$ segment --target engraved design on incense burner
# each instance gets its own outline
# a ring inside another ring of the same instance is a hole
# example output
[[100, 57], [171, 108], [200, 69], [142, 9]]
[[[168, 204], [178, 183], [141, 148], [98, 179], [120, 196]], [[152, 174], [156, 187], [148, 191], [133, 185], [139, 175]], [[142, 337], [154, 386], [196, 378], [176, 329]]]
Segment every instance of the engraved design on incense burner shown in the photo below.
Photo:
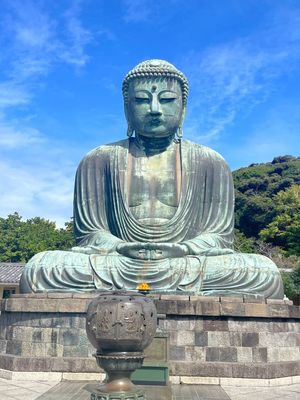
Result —
[[107, 374], [107, 378], [103, 386], [95, 387], [92, 393], [91, 399], [100, 400], [118, 400], [133, 399], [144, 400], [144, 396], [142, 391], [134, 386], [130, 379], [131, 373], [142, 366], [144, 357], [143, 352], [144, 348], [150, 344], [156, 332], [156, 320], [157, 316], [154, 303], [148, 298], [132, 292], [113, 292], [108, 294], [104, 293], [93, 300], [88, 306], [86, 325], [88, 338], [97, 350], [95, 356], [98, 365], [105, 370]]

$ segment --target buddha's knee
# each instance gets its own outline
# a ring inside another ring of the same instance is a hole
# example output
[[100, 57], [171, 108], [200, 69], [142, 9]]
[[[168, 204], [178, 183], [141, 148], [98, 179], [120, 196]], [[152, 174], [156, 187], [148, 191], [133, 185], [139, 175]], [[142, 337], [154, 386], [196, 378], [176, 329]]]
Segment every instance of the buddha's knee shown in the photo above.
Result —
[[267, 271], [280, 274], [279, 273], [279, 271], [276, 265], [272, 260], [267, 257], [263, 255], [251, 253], [248, 254], [244, 253], [236, 253], [240, 261], [241, 265], [245, 268], [245, 267], [254, 268], [259, 268], [262, 272], [264, 271], [268, 272]]
[[28, 262], [24, 269], [29, 268], [33, 269], [38, 268], [69, 267], [75, 267], [84, 266], [88, 264], [89, 256], [85, 254], [79, 253], [75, 253], [71, 251], [64, 251], [55, 250], [51, 251], [47, 251], [41, 252], [32, 257]]
[[[74, 276], [74, 281], [78, 277], [83, 277], [85, 280], [89, 273], [89, 256], [85, 254], [80, 254], [69, 251], [61, 251], [55, 250], [53, 251], [47, 251], [39, 253], [34, 256], [29, 260], [24, 269], [20, 281], [20, 289], [21, 293], [29, 293], [41, 291], [46, 291], [53, 288], [58, 287], [59, 289], [64, 286], [64, 283], [72, 282]], [[66, 284], [66, 290], [69, 285]]]
[[253, 254], [233, 253], [235, 254], [212, 257], [207, 257], [203, 283], [203, 291], [205, 295], [224, 295], [222, 296], [233, 295], [240, 296], [244, 294], [254, 294], [263, 298], [283, 298], [283, 286], [279, 270], [273, 261], [262, 255]]
[[207, 257], [206, 262], [206, 269], [215, 270], [228, 270], [226, 269], [235, 270], [248, 270], [255, 269], [259, 268], [261, 271], [266, 270], [279, 273], [278, 269], [276, 265], [273, 261], [266, 257], [262, 255], [249, 253], [240, 253], [236, 252], [236, 253], [217, 256], [211, 257]]

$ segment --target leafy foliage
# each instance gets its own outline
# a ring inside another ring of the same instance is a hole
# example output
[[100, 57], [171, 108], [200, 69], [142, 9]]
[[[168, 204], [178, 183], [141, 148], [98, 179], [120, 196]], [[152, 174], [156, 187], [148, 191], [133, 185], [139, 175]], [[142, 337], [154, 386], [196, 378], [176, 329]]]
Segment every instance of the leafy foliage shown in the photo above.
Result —
[[290, 273], [284, 271], [281, 273], [283, 281], [284, 286], [284, 290], [287, 297], [292, 299], [299, 295], [300, 293], [300, 266], [298, 266]]
[[284, 249], [288, 255], [293, 254], [300, 256], [300, 185], [294, 185], [286, 190], [279, 192], [274, 198], [274, 208], [276, 212], [276, 215], [270, 223], [265, 228], [260, 231], [260, 236], [263, 240], [271, 243]]
[[281, 271], [286, 295], [290, 298], [294, 298], [300, 295], [300, 158], [289, 156], [277, 156], [271, 162], [263, 164], [253, 164], [246, 168], [241, 168], [233, 173], [236, 192], [236, 206], [235, 210], [237, 251], [239, 246], [242, 246], [240, 251], [247, 252], [254, 246], [254, 252], [263, 254], [272, 259]]
[[236, 228], [248, 237], [259, 238], [260, 231], [270, 224], [276, 216], [278, 212], [274, 206], [273, 199], [277, 193], [294, 185], [300, 184], [300, 157], [284, 156], [275, 157], [272, 162], [261, 164], [251, 164], [249, 167], [243, 168], [233, 172], [234, 181], [236, 192]]
[[237, 229], [235, 229], [235, 233], [234, 248], [235, 251], [243, 253], [254, 253], [256, 252], [256, 248], [254, 240], [250, 238], [247, 238], [244, 233], [241, 232]]
[[39, 217], [37, 217], [23, 221], [21, 216], [17, 213], [9, 214], [7, 218], [0, 218], [0, 261], [5, 262], [26, 262], [35, 254], [42, 251], [59, 249], [64, 250], [70, 249], [75, 244], [73, 232], [73, 226], [72, 222], [66, 223], [65, 229], [57, 229], [54, 222], [49, 221]]

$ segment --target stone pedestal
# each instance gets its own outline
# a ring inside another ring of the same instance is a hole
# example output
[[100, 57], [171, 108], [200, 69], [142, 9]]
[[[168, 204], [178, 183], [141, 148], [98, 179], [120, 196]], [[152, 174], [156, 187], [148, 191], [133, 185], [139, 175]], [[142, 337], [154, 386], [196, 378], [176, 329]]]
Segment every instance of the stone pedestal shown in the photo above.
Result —
[[220, 378], [224, 384], [233, 379], [254, 379], [269, 380], [300, 375], [300, 307], [292, 305], [291, 301], [271, 300], [263, 302], [250, 298], [235, 298], [231, 297], [221, 298], [161, 296], [160, 300], [156, 302], [158, 313], [166, 313], [166, 319], [160, 321], [160, 327], [168, 332], [170, 337], [170, 374], [174, 382], [191, 383], [221, 383]]
[[[159, 316], [159, 328], [154, 342], [147, 351], [145, 365], [169, 365], [170, 381], [188, 383], [220, 383], [239, 378], [268, 380], [300, 376], [300, 307], [294, 306], [288, 301], [268, 300], [262, 303], [250, 298], [222, 298], [183, 296], [150, 295], [154, 299]], [[0, 321], [0, 368], [4, 377], [12, 377], [21, 372], [34, 373], [50, 373], [61, 379], [88, 378], [94, 379], [99, 370], [93, 356], [94, 350], [87, 340], [85, 329], [85, 317], [87, 305], [97, 294], [42, 294], [38, 295], [16, 295], [9, 299], [3, 300]]]

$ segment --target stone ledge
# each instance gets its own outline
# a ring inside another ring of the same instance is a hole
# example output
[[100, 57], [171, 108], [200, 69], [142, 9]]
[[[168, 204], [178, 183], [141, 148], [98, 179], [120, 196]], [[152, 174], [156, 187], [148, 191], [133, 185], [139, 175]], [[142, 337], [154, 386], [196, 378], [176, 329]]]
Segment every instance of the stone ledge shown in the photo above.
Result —
[[170, 383], [177, 384], [209, 385], [231, 386], [238, 387], [273, 387], [285, 385], [291, 385], [300, 383], [300, 375], [292, 376], [280, 378], [266, 379], [260, 379], [238, 378], [230, 378], [208, 377], [201, 377], [179, 376], [170, 376]]
[[87, 307], [92, 298], [74, 298], [70, 299], [69, 297], [65, 298], [53, 298], [31, 297], [22, 298], [21, 296], [17, 298], [11, 298], [3, 300], [2, 301], [1, 311], [12, 312], [31, 312], [50, 313], [86, 313]]
[[249, 302], [239, 298], [237, 302], [235, 298], [221, 298], [217, 302], [215, 297], [211, 302], [209, 297], [191, 297], [190, 300], [182, 300], [179, 295], [177, 300], [173, 295], [171, 299], [162, 298], [158, 300], [154, 299], [159, 314], [186, 316], [203, 316], [226, 317], [250, 317], [267, 318], [300, 319], [300, 307], [292, 305], [284, 300], [280, 301], [274, 301], [267, 300], [267, 302]]
[[58, 357], [26, 357], [4, 354], [0, 354], [0, 369], [21, 372], [49, 372], [66, 373], [64, 372], [73, 373], [82, 373], [83, 370], [86, 373], [102, 373], [103, 371], [98, 367], [94, 358], [84, 358], [64, 357], [66, 358]]
[[243, 363], [221, 362], [206, 362], [196, 363], [175, 361], [171, 363], [170, 376], [208, 377], [231, 378], [264, 379], [270, 379], [288, 377], [300, 375], [300, 361], [265, 363]]
[[[249, 295], [245, 295], [242, 297], [236, 297], [226, 296], [228, 297], [210, 296], [184, 295], [178, 294], [165, 294], [153, 293], [149, 292], [148, 296], [153, 299], [158, 300], [169, 300], [192, 301], [217, 302], [230, 302], [253, 303], [283, 304], [293, 305], [292, 301], [285, 299], [284, 300], [278, 299], [264, 299], [258, 298], [254, 296]], [[79, 292], [69, 293], [55, 292], [41, 293], [19, 294], [12, 294], [10, 298], [36, 298], [43, 299], [47, 298], [52, 299], [76, 298], [85, 299], [92, 299], [98, 296], [101, 292], [93, 291], [91, 292]], [[132, 290], [133, 293], [138, 291]]]
[[43, 299], [47, 298], [52, 299], [58, 299], [73, 298], [88, 299], [92, 299], [98, 296], [100, 294], [96, 292], [74, 293], [70, 293], [66, 292], [66, 293], [55, 292], [51, 293], [50, 292], [48, 293], [40, 293], [20, 294], [12, 294], [10, 298], [30, 298], [28, 299], [34, 298]]
[[68, 380], [69, 381], [104, 381], [106, 374], [101, 372], [93, 373], [85, 373], [77, 372], [79, 373], [59, 372], [25, 372], [5, 370], [6, 369], [0, 369], [0, 378], [9, 380], [28, 381], [55, 381], [59, 382]]
[[[273, 387], [286, 385], [300, 384], [300, 375], [280, 378], [266, 379], [233, 378], [207, 377], [192, 377], [183, 375], [181, 376], [170, 376], [169, 380], [171, 384], [215, 385], [241, 387]], [[0, 369], [0, 378], [9, 380], [26, 381], [57, 381], [55, 382], [64, 381], [103, 381], [105, 378], [105, 374], [101, 373], [89, 373], [47, 372], [22, 372]]]
[[[287, 318], [300, 319], [300, 307], [292, 305], [290, 301], [284, 300], [268, 299], [259, 302], [255, 297], [246, 297], [242, 298], [228, 297], [212, 297], [198, 296], [176, 295], [150, 295], [148, 296], [153, 299], [157, 308], [159, 314], [169, 315], [231, 317], [248, 317], [271, 318]], [[89, 303], [98, 293], [43, 293], [37, 294], [14, 295], [8, 299], [2, 300], [1, 305], [1, 310], [8, 312], [26, 312], [30, 313], [34, 312], [53, 313], [85, 313]]]

